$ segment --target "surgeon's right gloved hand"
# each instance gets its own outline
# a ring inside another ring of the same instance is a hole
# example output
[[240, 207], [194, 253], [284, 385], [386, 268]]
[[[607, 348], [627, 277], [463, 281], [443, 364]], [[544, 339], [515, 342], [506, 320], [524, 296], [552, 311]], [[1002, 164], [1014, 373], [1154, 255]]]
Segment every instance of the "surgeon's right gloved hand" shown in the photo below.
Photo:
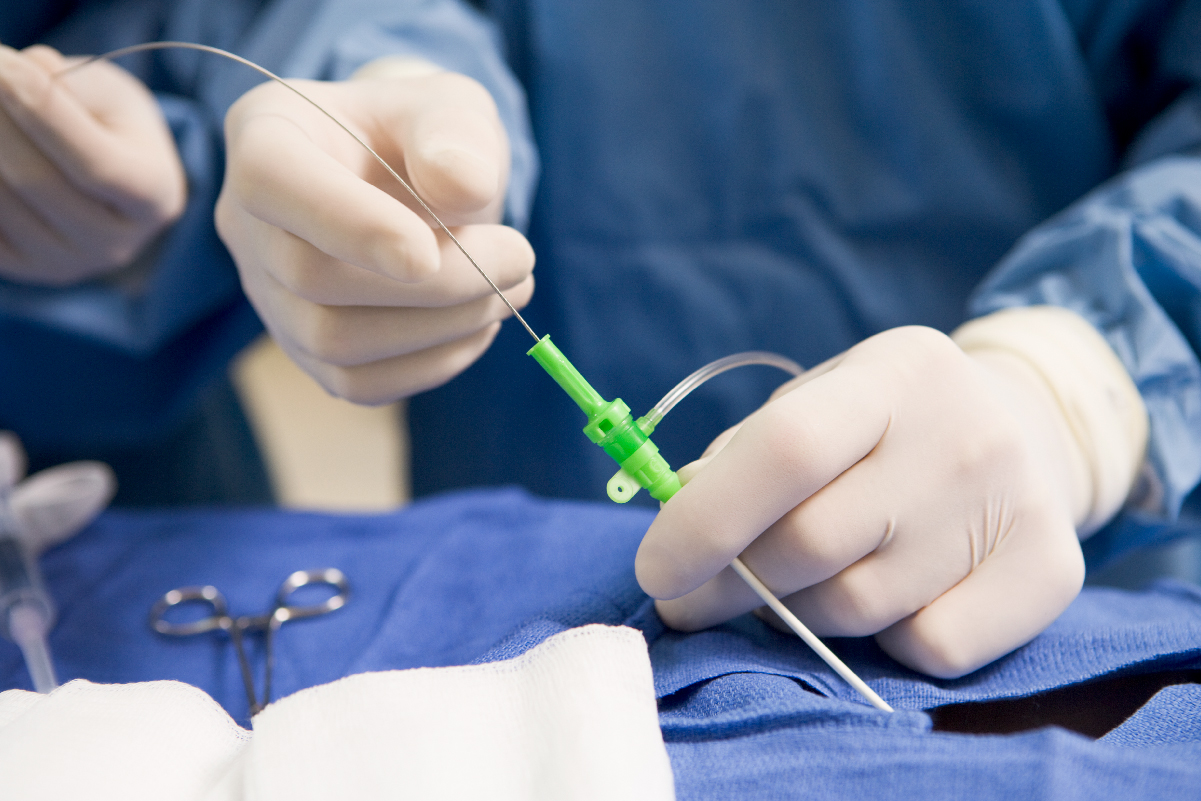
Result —
[[36, 285], [65, 286], [127, 267], [154, 237], [182, 214], [187, 194], [185, 173], [171, 133], [154, 96], [140, 81], [113, 63], [98, 62], [64, 76], [58, 74], [80, 59], [69, 59], [42, 44], [19, 51], [0, 45], [0, 278]]
[[[444, 233], [435, 229], [408, 194], [363, 148], [316, 109], [278, 83], [266, 83], [247, 93], [231, 109], [226, 120], [228, 168], [216, 213], [217, 229], [236, 260], [245, 291], [278, 345], [332, 394], [360, 403], [380, 404], [437, 386], [461, 372], [485, 351], [510, 312]], [[369, 65], [346, 82], [295, 81], [295, 85], [353, 130], [409, 182], [517, 307], [525, 306], [533, 291], [533, 251], [518, 231], [500, 224], [509, 170], [509, 143], [489, 93], [473, 80], [420, 63], [380, 61]]]
[[874, 635], [884, 651], [916, 670], [944, 678], [964, 675], [1025, 643], [1049, 625], [1079, 593], [1085, 571], [1078, 538], [1094, 531], [1122, 506], [1141, 464], [1147, 436], [1147, 416], [1137, 389], [1106, 342], [1087, 322], [1065, 309], [1041, 307], [1000, 312], [964, 325], [951, 339], [929, 328], [900, 328], [881, 333], [783, 386], [768, 404], [716, 440], [700, 461], [679, 470], [685, 485], [661, 510], [641, 545], [636, 564], [638, 578], [667, 624], [685, 630], [702, 629], [756, 608], [761, 602], [727, 565], [736, 555], [816, 633], [834, 636]]

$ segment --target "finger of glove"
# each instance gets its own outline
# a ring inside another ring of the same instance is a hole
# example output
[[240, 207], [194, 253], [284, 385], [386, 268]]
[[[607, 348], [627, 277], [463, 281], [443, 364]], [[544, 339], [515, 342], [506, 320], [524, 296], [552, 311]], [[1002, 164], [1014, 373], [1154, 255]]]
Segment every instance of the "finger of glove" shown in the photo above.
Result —
[[85, 157], [92, 154], [98, 142], [108, 139], [106, 132], [76, 99], [69, 93], [61, 82], [55, 81], [51, 72], [43, 65], [11, 48], [0, 45], [0, 105], [17, 126], [51, 158], [62, 168], [67, 170], [93, 160]]
[[[443, 308], [366, 306], [331, 306], [312, 303], [295, 295], [265, 273], [244, 280], [244, 288], [262, 317], [275, 320], [277, 331], [297, 349], [317, 361], [340, 367], [360, 365], [453, 342], [509, 317], [511, 313], [506, 304], [494, 295]], [[509, 291], [510, 301], [519, 307], [528, 303], [533, 291], [533, 276]]]
[[676, 472], [682, 484], [686, 484], [707, 466], [711, 461], [728, 443], [741, 427], [741, 422], [724, 431], [707, 446], [701, 457], [680, 467]]
[[279, 115], [259, 115], [247, 120], [236, 133], [228, 133], [230, 160], [224, 191], [232, 203], [262, 221], [289, 232], [335, 259], [400, 282], [422, 282], [435, 274], [439, 266], [438, 244], [432, 230], [417, 214], [380, 189], [361, 178], [311, 140], [296, 124]]
[[94, 253], [81, 253], [67, 242], [38, 215], [31, 210], [4, 182], [0, 182], [0, 275], [13, 280], [37, 285], [54, 286], [70, 284], [85, 276], [94, 265]]
[[[178, 212], [183, 203], [183, 191], [164, 191], [163, 184], [182, 184], [182, 170], [174, 153], [174, 145], [151, 96], [132, 77], [125, 75], [125, 81], [106, 81], [91, 93], [121, 107], [117, 116], [126, 128], [117, 136], [100, 122], [68, 87], [73, 75], [59, 81], [43, 66], [9, 48], [0, 47], [0, 105], [35, 146], [75, 189], [116, 209], [122, 214], [139, 219], [163, 220]], [[91, 65], [104, 70], [119, 70], [113, 65]]]
[[108, 505], [116, 491], [116, 479], [111, 469], [103, 463], [87, 461], [71, 463], [40, 471], [19, 484], [13, 492], [12, 503], [14, 511], [22, 522], [22, 531], [37, 553], [59, 544], [80, 531]]
[[[896, 476], [878, 461], [876, 450], [780, 518], [744, 549], [739, 558], [777, 597], [783, 598], [831, 578], [890, 541], [896, 516], [903, 516], [906, 499]], [[725, 571], [683, 597], [658, 603], [660, 614], [668, 625], [681, 630], [694, 630], [709, 627], [761, 606], [758, 596], [735, 590], [741, 579], [731, 571]], [[809, 626], [814, 624], [807, 618], [801, 617]]]
[[[417, 193], [448, 223], [498, 218], [508, 174], [509, 146], [490, 94], [474, 81], [452, 73], [441, 73], [413, 81], [428, 86], [426, 91], [414, 93], [414, 100], [405, 112], [409, 124], [401, 126], [405, 168]], [[479, 213], [485, 211], [493, 212], [482, 218]]]
[[[740, 423], [725, 430], [708, 445], [700, 458], [681, 467], [677, 472], [681, 482], [686, 484], [694, 476], [718, 453], [725, 447], [741, 426]], [[776, 389], [770, 397], [769, 402], [778, 398], [830, 371], [841, 362], [845, 354], [840, 354], [786, 382]]]
[[1084, 576], [1084, 562], [1073, 527], [1068, 519], [1048, 518], [1026, 537], [1011, 538], [960, 582], [918, 612], [903, 619], [875, 636], [882, 648], [900, 662], [916, 670], [942, 678], [955, 678], [973, 671], [1029, 641], [1051, 624], [1080, 592]]
[[[219, 211], [220, 231], [245, 274], [263, 268], [294, 294], [311, 302], [326, 305], [441, 307], [457, 305], [495, 294], [488, 283], [453, 244], [443, 236], [437, 237], [439, 268], [434, 275], [418, 283], [401, 282], [337, 260], [296, 236], [247, 215], [224, 215]], [[534, 264], [534, 254], [527, 241], [514, 229], [492, 224], [456, 229], [460, 240], [469, 251], [480, 254], [482, 267], [502, 291], [508, 291], [528, 279]]]
[[126, 227], [126, 220], [99, 199], [87, 195], [63, 173], [13, 120], [9, 114], [0, 112], [0, 180], [64, 240], [76, 244], [93, 241], [98, 235], [108, 238], [112, 229]]
[[872, 382], [862, 367], [848, 366], [813, 380], [751, 415], [720, 453], [662, 508], [639, 547], [635, 568], [643, 590], [660, 599], [677, 598], [706, 583], [776, 521], [864, 457], [878, 443], [889, 423], [889, 407], [880, 393], [868, 391]]
[[[785, 514], [743, 550], [740, 559], [778, 598], [791, 597], [796, 593], [832, 578], [873, 552], [889, 545], [892, 561], [902, 557], [896, 551], [923, 550], [919, 557], [907, 557], [911, 567], [903, 574], [911, 584], [950, 586], [971, 567], [968, 561], [947, 562], [944, 552], [936, 544], [931, 555], [920, 538], [894, 543], [897, 521], [915, 518], [911, 492], [906, 479], [883, 454], [884, 444]], [[720, 574], [685, 596], [659, 604], [659, 613], [671, 627], [690, 630], [709, 627], [760, 606], [759, 597], [729, 590], [738, 576]], [[841, 627], [801, 616], [808, 626], [821, 628], [824, 633], [848, 633], [843, 630], [867, 628], [870, 634], [886, 625], [857, 620], [841, 620]], [[876, 608], [873, 614], [890, 614], [889, 610]]]
[[914, 547], [912, 539], [930, 545], [929, 539], [906, 538], [905, 545], [894, 542], [891, 546], [872, 553], [828, 579], [781, 598], [782, 602], [820, 636], [863, 636], [876, 633], [923, 607], [963, 577], [971, 567], [965, 563], [954, 578], [945, 578], [950, 563], [935, 549]]
[[416, 352], [362, 365], [339, 367], [320, 362], [293, 348], [285, 341], [279, 341], [282, 349], [332, 395], [363, 405], [381, 405], [437, 387], [462, 372], [484, 353], [499, 332], [500, 324], [494, 323], [481, 330], [455, 341]]
[[[144, 243], [145, 236], [132, 235], [127, 220], [116, 220], [113, 225], [96, 229], [83, 225], [67, 225], [60, 219], [51, 224], [27, 205], [4, 181], [0, 180], [0, 275], [26, 283], [45, 286], [67, 286], [95, 274], [97, 270], [127, 263]], [[70, 204], [64, 203], [59, 207], [64, 209]]]
[[[996, 545], [982, 552], [973, 553], [970, 515], [963, 510], [932, 516], [913, 509], [901, 511], [894, 536], [877, 550], [828, 579], [790, 595], [782, 601], [819, 635], [860, 636], [877, 633], [923, 608], [970, 575], [977, 560], [984, 565], [1006, 545], [1015, 550], [1012, 540], [1020, 540], [1045, 527], [1043, 520], [1054, 513], [1042, 508], [1019, 510], [1002, 500], [986, 516], [1008, 522], [996, 538]], [[926, 495], [923, 512], [935, 505]]]

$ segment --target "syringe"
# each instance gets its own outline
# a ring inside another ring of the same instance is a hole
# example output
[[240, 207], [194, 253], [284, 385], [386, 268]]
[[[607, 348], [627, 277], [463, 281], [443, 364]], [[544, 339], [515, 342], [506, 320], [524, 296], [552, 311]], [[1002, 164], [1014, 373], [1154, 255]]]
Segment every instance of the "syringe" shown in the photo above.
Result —
[[17, 644], [22, 652], [36, 692], [48, 693], [58, 686], [47, 642], [47, 636], [54, 622], [55, 610], [45, 587], [32, 546], [21, 534], [19, 522], [11, 507], [9, 486], [0, 487], [0, 633]]

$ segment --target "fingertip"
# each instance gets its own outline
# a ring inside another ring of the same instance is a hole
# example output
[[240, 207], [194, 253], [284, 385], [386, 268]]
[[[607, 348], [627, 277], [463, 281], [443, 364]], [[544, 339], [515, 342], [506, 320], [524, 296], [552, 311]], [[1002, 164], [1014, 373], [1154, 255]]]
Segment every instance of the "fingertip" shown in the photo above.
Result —
[[0, 99], [10, 104], [14, 103], [24, 106], [34, 105], [39, 94], [39, 90], [43, 91], [49, 77], [46, 72], [34, 65], [19, 52], [9, 47], [0, 46]]
[[[533, 276], [529, 276], [524, 280], [515, 286], [504, 290], [505, 296], [514, 309], [524, 309], [531, 301], [534, 290], [534, 280]], [[506, 307], [506, 318], [513, 316]]]
[[671, 600], [656, 600], [655, 607], [657, 613], [666, 626], [677, 631], [690, 632], [698, 631], [710, 625], [708, 621], [699, 620], [695, 615], [691, 614], [693, 607], [677, 599]]
[[26, 457], [24, 449], [18, 436], [13, 432], [5, 430], [0, 430], [0, 488], [9, 488], [16, 484], [24, 475], [26, 467]]
[[68, 66], [68, 60], [57, 50], [47, 45], [41, 44], [34, 44], [19, 52], [51, 74], [60, 71]]
[[875, 638], [885, 653], [912, 669], [940, 678], [953, 679], [969, 674], [1032, 640], [1058, 617], [1079, 594], [1085, 573], [1082, 553], [1071, 527], [1053, 524], [1051, 530], [1040, 529], [1025, 541], [1006, 540], [1010, 547], [999, 549], [961, 581], [924, 608], [880, 631]]
[[657, 599], [667, 599], [673, 597], [667, 586], [669, 583], [663, 575], [664, 555], [649, 531], [637, 550], [635, 561], [635, 574], [639, 585], [647, 595]]
[[406, 148], [406, 167], [413, 179], [414, 188], [431, 206], [445, 213], [464, 214], [480, 211], [496, 203], [503, 190], [504, 173], [503, 156], [495, 123], [473, 109], [458, 107], [447, 107], [428, 112], [413, 131], [411, 145]]
[[419, 283], [438, 273], [441, 263], [438, 239], [433, 230], [412, 210], [380, 188], [368, 183], [312, 141], [298, 123], [276, 114], [260, 114], [241, 122], [231, 134], [229, 165], [223, 191], [230, 202], [258, 220], [291, 233], [334, 258], [402, 283]]
[[716, 454], [712, 454], [698, 459], [683, 466], [677, 470], [677, 474], [680, 480], [682, 485], [686, 484], [690, 481], [710, 463]]
[[647, 595], [660, 600], [670, 600], [682, 597], [702, 583], [704, 579], [697, 580], [693, 574], [699, 573], [676, 548], [670, 546], [678, 538], [664, 526], [662, 513], [655, 520], [640, 544], [635, 559], [635, 574], [640, 586]]
[[380, 226], [373, 236], [375, 243], [369, 250], [369, 264], [363, 266], [404, 283], [418, 283], [429, 279], [440, 270], [441, 260], [437, 239], [433, 231], [424, 225], [394, 225], [382, 220]]
[[522, 268], [527, 274], [532, 272], [536, 264], [536, 255], [530, 242], [521, 232], [509, 226], [502, 225], [498, 226], [502, 240], [507, 247], [511, 248], [511, 260]]
[[925, 641], [909, 627], [905, 626], [906, 621], [901, 621], [875, 635], [874, 639], [882, 650], [896, 661], [913, 670], [939, 679], [955, 679], [973, 671], [987, 662], [961, 648], [956, 648], [953, 643], [933, 643]]
[[509, 291], [530, 279], [534, 267], [535, 257], [532, 247], [522, 234], [511, 227], [497, 224], [474, 224], [456, 227], [452, 229], [458, 245], [441, 234], [439, 238], [444, 263], [451, 261], [461, 262], [459, 266], [475, 271], [462, 256], [460, 248], [480, 259], [478, 265], [502, 290]]
[[441, 208], [448, 208], [461, 213], [479, 211], [494, 201], [499, 193], [500, 171], [497, 164], [477, 151], [463, 147], [440, 142], [419, 152], [419, 164], [416, 168], [419, 185], [432, 204]]

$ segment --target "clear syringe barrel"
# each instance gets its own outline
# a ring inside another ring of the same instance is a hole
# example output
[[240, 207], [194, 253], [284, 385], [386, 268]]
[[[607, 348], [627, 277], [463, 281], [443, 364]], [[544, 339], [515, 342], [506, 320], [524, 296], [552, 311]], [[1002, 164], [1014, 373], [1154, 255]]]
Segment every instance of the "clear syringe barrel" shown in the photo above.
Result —
[[35, 557], [17, 531], [15, 521], [9, 512], [5, 498], [0, 498], [0, 633], [17, 644], [21, 649], [36, 690], [44, 693], [53, 690], [57, 684], [46, 638], [54, 621], [54, 608], [45, 587]]

